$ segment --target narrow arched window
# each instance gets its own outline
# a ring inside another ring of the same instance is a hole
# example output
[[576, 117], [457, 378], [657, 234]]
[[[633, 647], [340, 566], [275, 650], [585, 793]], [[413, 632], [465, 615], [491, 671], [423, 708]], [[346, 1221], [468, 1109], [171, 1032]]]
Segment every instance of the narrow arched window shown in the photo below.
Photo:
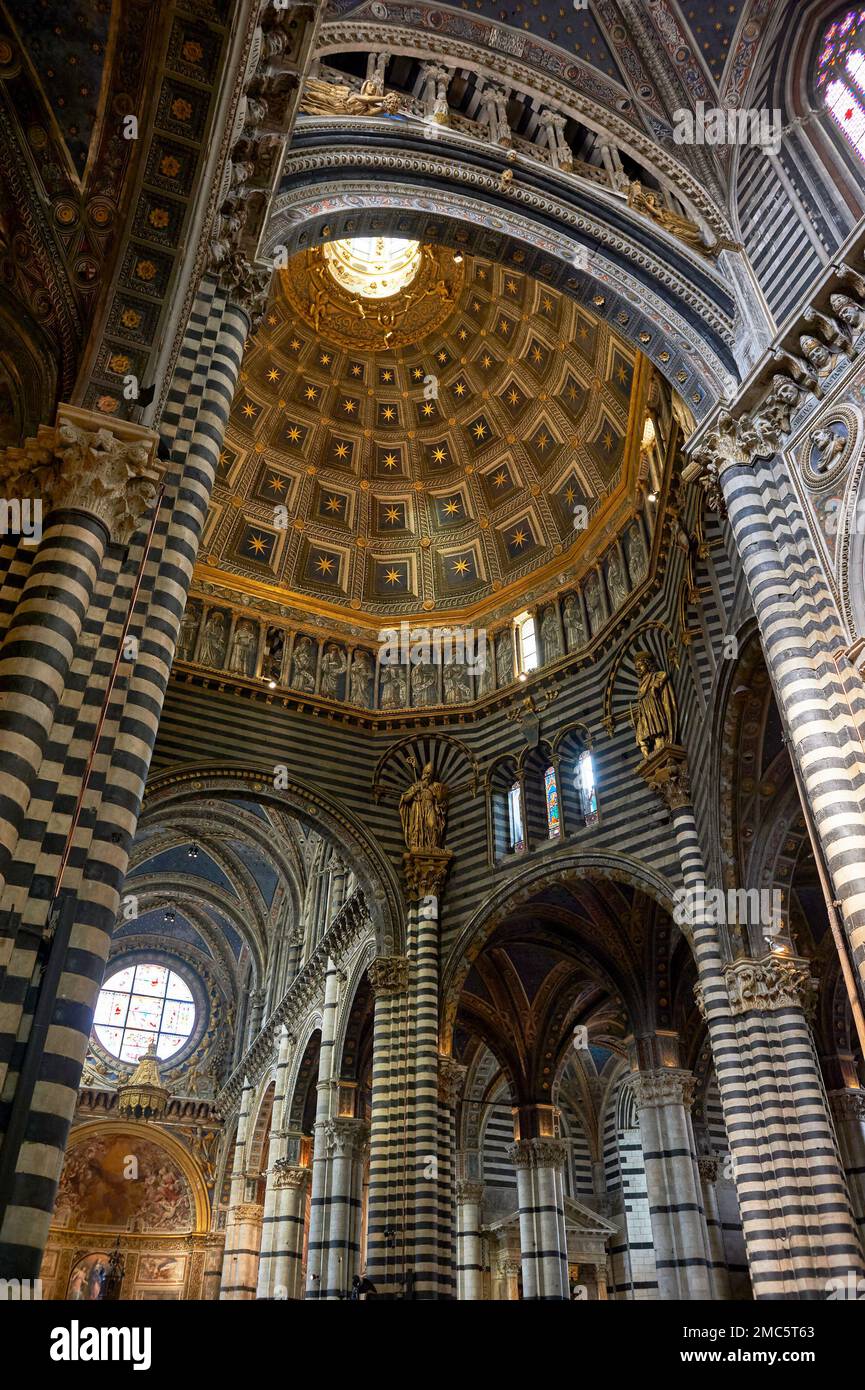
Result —
[[598, 818], [598, 811], [597, 794], [593, 761], [591, 752], [587, 749], [579, 755], [577, 767], [577, 781], [584, 823], [588, 825], [596, 822]]
[[546, 770], [544, 776], [544, 787], [546, 806], [548, 836], [551, 840], [559, 836], [561, 829], [561, 822], [558, 789], [555, 770], [551, 765]]
[[832, 23], [825, 32], [817, 61], [817, 89], [836, 123], [861, 159], [865, 162], [865, 8], [856, 7]]
[[511, 787], [508, 794], [509, 847], [512, 852], [520, 852], [525, 848], [520, 785], [517, 781]]

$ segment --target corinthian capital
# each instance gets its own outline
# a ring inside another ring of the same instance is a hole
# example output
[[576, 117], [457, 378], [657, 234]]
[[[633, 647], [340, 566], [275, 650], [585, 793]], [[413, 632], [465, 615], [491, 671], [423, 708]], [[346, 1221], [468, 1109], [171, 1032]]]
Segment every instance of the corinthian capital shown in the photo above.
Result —
[[773, 1011], [785, 1009], [802, 1009], [807, 1018], [812, 1015], [816, 1001], [817, 983], [811, 974], [809, 963], [802, 959], [772, 955], [759, 960], [744, 958], [726, 966], [724, 971], [733, 1013], [739, 1014], [751, 1011]]
[[369, 1127], [363, 1120], [355, 1117], [336, 1117], [325, 1122], [325, 1139], [328, 1152], [343, 1157], [352, 1157], [361, 1150], [368, 1137]]
[[684, 749], [677, 745], [671, 744], [650, 755], [639, 767], [639, 772], [646, 782], [660, 797], [671, 813], [691, 805], [691, 787], [686, 755]]
[[162, 469], [156, 459], [157, 435], [152, 431], [125, 421], [107, 421], [104, 417], [71, 406], [60, 405], [55, 426], [40, 426], [35, 437], [28, 439], [23, 446], [0, 449], [0, 485], [9, 499], [40, 501], [45, 515], [69, 509], [84, 512], [103, 523], [112, 541], [126, 545], [155, 501]]
[[549, 1168], [562, 1168], [567, 1158], [567, 1146], [565, 1141], [550, 1137], [536, 1137], [518, 1141], [508, 1147], [508, 1156], [515, 1167], [526, 1169]]
[[693, 1101], [696, 1080], [692, 1072], [685, 1069], [663, 1067], [637, 1073], [631, 1080], [638, 1109], [671, 1105], [682, 1105], [689, 1110]]
[[452, 1057], [440, 1054], [438, 1060], [438, 1097], [444, 1103], [452, 1107], [456, 1105], [464, 1083], [467, 1069], [464, 1065], [458, 1063]]
[[865, 1122], [865, 1090], [861, 1089], [847, 1088], [828, 1093], [828, 1098], [831, 1112], [836, 1120]]
[[408, 988], [409, 966], [408, 958], [402, 956], [385, 956], [374, 959], [368, 968], [368, 980], [376, 998], [405, 992]]

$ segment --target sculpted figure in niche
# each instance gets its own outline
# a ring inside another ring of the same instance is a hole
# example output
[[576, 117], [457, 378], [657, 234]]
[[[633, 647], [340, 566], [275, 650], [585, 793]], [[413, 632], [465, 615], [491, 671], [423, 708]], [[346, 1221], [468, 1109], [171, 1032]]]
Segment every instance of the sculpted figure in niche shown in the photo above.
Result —
[[550, 607], [545, 610], [541, 622], [541, 632], [544, 662], [549, 663], [561, 656], [561, 649], [558, 626], [554, 609]]
[[226, 616], [221, 610], [213, 610], [208, 616], [205, 623], [199, 656], [199, 660], [202, 664], [218, 668], [222, 666], [225, 653], [227, 639]]
[[599, 583], [596, 575], [592, 575], [586, 586], [586, 597], [591, 631], [594, 636], [604, 624], [605, 618], [601, 593]]
[[381, 708], [386, 709], [405, 708], [407, 701], [407, 690], [405, 672], [401, 666], [393, 665], [384, 665], [382, 671]]
[[315, 687], [314, 654], [313, 646], [310, 638], [304, 635], [297, 639], [293, 652], [291, 685], [294, 689], [306, 693], [312, 693]]
[[823, 343], [811, 335], [801, 335], [800, 340], [800, 345], [805, 358], [818, 376], [826, 375], [831, 369], [835, 359], [829, 348]]
[[449, 791], [445, 784], [435, 781], [432, 763], [426, 763], [420, 777], [401, 796], [399, 808], [406, 846], [411, 851], [442, 849], [443, 845]]
[[607, 579], [612, 608], [616, 610], [626, 601], [628, 591], [618, 554], [615, 550], [610, 553], [607, 574]]
[[627, 534], [627, 544], [628, 560], [632, 583], [636, 585], [644, 578], [648, 568], [648, 554], [640, 525], [634, 525]]
[[660, 669], [654, 657], [648, 652], [638, 650], [633, 657], [639, 683], [636, 707], [631, 706], [631, 716], [637, 743], [645, 760], [653, 753], [676, 743], [677, 731], [677, 712], [675, 699], [668, 673]]
[[472, 683], [470, 675], [462, 665], [448, 661], [444, 668], [444, 683], [445, 703], [454, 704], [469, 702], [473, 699]]
[[265, 674], [271, 679], [278, 682], [281, 676], [283, 658], [285, 646], [285, 632], [279, 628], [273, 627], [267, 629], [266, 641]]
[[371, 703], [372, 686], [374, 675], [374, 666], [370, 653], [358, 650], [354, 655], [349, 675], [349, 696], [351, 703], [364, 707], [369, 707]]
[[250, 676], [254, 674], [257, 650], [258, 636], [257, 629], [251, 621], [243, 620], [237, 626], [234, 633], [229, 660], [229, 670], [244, 675]]
[[487, 642], [481, 665], [478, 687], [478, 695], [482, 696], [492, 691], [494, 674], [493, 668], [494, 662], [492, 643]]
[[429, 663], [420, 662], [412, 669], [411, 680], [412, 703], [416, 706], [426, 705], [437, 702], [437, 680], [435, 667]]
[[580, 603], [576, 595], [571, 594], [566, 597], [563, 606], [563, 616], [567, 641], [568, 649], [572, 651], [578, 649], [584, 645], [586, 641], [585, 623]]
[[200, 617], [200, 610], [197, 605], [187, 605], [181, 623], [176, 655], [179, 660], [191, 660], [194, 652]]
[[514, 678], [514, 659], [513, 640], [510, 630], [506, 629], [499, 634], [496, 640], [496, 657], [499, 688], [512, 682]]
[[333, 643], [327, 647], [321, 665], [320, 692], [328, 698], [338, 698], [339, 683], [347, 668], [347, 659], [343, 650]]
[[373, 116], [384, 112], [395, 114], [399, 108], [399, 99], [396, 93], [384, 94], [374, 81], [363, 82], [359, 93], [348, 86], [326, 82], [319, 79], [309, 79], [306, 83], [301, 97], [300, 111], [308, 114], [330, 116], [340, 115]]

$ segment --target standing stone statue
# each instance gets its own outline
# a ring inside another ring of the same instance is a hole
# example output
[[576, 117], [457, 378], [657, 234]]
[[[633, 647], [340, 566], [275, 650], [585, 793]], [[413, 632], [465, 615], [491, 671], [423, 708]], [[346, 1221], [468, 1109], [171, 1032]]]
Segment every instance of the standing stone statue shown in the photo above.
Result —
[[578, 596], [570, 593], [566, 598], [563, 605], [563, 615], [568, 647], [570, 651], [577, 650], [585, 644], [586, 640], [585, 622]]
[[382, 670], [382, 678], [380, 708], [385, 709], [405, 708], [407, 701], [407, 693], [405, 672], [402, 666], [392, 665], [383, 665]]
[[674, 693], [667, 672], [660, 669], [654, 657], [649, 652], [639, 651], [634, 654], [634, 662], [639, 682], [636, 708], [631, 706], [631, 717], [637, 742], [644, 759], [661, 749], [675, 745], [677, 738], [677, 711]]
[[499, 634], [496, 640], [496, 657], [499, 688], [512, 682], [514, 677], [514, 663], [513, 640], [510, 630], [506, 629]]
[[586, 588], [586, 598], [592, 635], [596, 634], [604, 624], [605, 618], [603, 608], [603, 603], [598, 576], [594, 574], [588, 580]]
[[637, 585], [644, 577], [648, 568], [648, 556], [645, 541], [639, 524], [634, 524], [627, 533], [627, 545], [628, 561], [632, 584]]
[[352, 704], [366, 707], [370, 707], [374, 671], [372, 659], [368, 652], [359, 650], [354, 653], [349, 675], [349, 697]]
[[447, 785], [434, 780], [433, 766], [428, 762], [423, 768], [421, 775], [401, 796], [399, 809], [406, 845], [409, 851], [441, 850], [443, 846], [447, 806], [449, 795]]
[[249, 676], [254, 675], [258, 640], [256, 627], [251, 621], [243, 620], [238, 623], [233, 637], [229, 659], [228, 669], [239, 674]]
[[200, 608], [194, 604], [187, 604], [182, 619], [176, 655], [179, 660], [191, 660], [194, 652], [200, 617]]
[[561, 654], [559, 631], [554, 608], [550, 607], [545, 610], [541, 622], [541, 633], [544, 663], [547, 664], [557, 659]]
[[201, 664], [217, 668], [222, 667], [227, 641], [226, 618], [225, 613], [220, 610], [212, 610], [205, 623], [199, 658]]
[[320, 693], [329, 698], [337, 698], [340, 680], [347, 668], [347, 659], [343, 650], [335, 644], [329, 644], [322, 659], [320, 683]]
[[296, 690], [306, 693], [314, 692], [315, 681], [314, 664], [314, 653], [312, 643], [309, 637], [303, 635], [296, 640], [293, 653], [291, 686]]
[[412, 702], [414, 706], [424, 706], [437, 702], [437, 680], [435, 666], [430, 663], [421, 662], [412, 668], [411, 677], [411, 684]]
[[618, 554], [613, 550], [609, 558], [607, 574], [607, 581], [613, 610], [618, 609], [626, 600], [628, 591]]

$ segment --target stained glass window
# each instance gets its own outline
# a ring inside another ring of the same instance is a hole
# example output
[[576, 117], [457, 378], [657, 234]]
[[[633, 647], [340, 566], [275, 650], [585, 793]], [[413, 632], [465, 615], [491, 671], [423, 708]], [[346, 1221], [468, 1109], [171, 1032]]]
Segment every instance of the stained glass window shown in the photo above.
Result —
[[577, 768], [577, 781], [584, 821], [586, 825], [595, 823], [598, 818], [598, 808], [594, 769], [591, 751], [585, 750], [579, 756]]
[[524, 847], [524, 837], [522, 815], [520, 785], [516, 782], [510, 789], [508, 793], [509, 839], [510, 849], [514, 852], [521, 852]]
[[833, 118], [859, 156], [865, 161], [865, 9], [856, 7], [830, 25], [826, 31], [817, 62], [817, 88]]
[[554, 768], [550, 766], [545, 773], [544, 778], [548, 831], [549, 838], [556, 838], [560, 833], [560, 811], [558, 790]]
[[135, 1062], [154, 1040], [158, 1057], [165, 1059], [177, 1052], [189, 1038], [195, 1023], [196, 1011], [191, 991], [180, 975], [162, 965], [141, 963], [123, 967], [107, 980], [100, 991], [94, 1021], [95, 1035], [104, 1048], [122, 1061]]

